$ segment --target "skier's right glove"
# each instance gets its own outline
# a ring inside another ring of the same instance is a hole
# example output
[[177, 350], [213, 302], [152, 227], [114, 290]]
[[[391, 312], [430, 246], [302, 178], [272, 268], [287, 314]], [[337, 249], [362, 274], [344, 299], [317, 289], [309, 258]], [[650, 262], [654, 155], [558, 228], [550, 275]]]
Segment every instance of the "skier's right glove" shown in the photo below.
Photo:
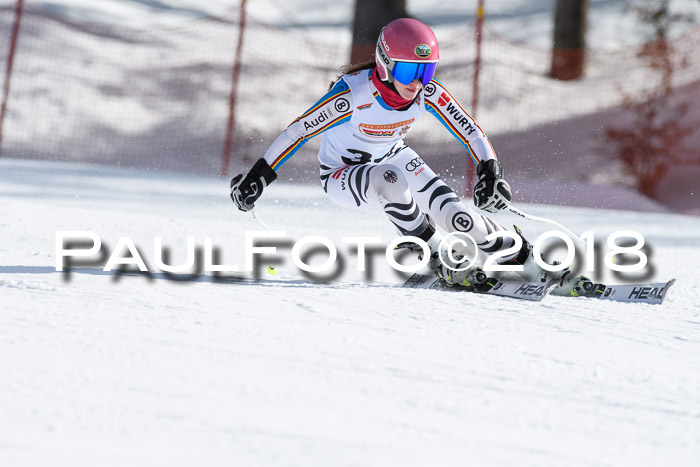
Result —
[[261, 158], [256, 162], [248, 173], [238, 174], [231, 181], [231, 198], [239, 210], [246, 212], [253, 209], [255, 201], [261, 196], [263, 189], [276, 179], [277, 175], [269, 165], [265, 159]]
[[477, 173], [479, 180], [475, 186], [473, 195], [474, 203], [477, 207], [488, 212], [495, 213], [507, 207], [512, 199], [512, 196], [510, 187], [503, 177], [503, 170], [499, 162], [494, 159], [480, 161], [477, 169]]

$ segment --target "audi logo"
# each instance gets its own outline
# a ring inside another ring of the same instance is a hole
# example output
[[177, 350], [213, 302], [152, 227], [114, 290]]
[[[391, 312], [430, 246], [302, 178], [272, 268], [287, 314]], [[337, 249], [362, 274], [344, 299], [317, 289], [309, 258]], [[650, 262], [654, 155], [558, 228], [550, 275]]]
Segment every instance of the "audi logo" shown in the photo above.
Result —
[[407, 171], [413, 171], [417, 170], [417, 168], [424, 164], [424, 162], [420, 157], [416, 157], [407, 163], [405, 167]]

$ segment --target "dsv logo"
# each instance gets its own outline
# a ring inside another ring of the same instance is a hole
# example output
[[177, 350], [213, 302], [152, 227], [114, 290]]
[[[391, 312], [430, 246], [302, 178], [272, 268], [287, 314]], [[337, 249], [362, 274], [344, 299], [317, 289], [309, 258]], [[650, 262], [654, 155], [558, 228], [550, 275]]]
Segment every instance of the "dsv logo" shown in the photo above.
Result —
[[410, 161], [406, 164], [405, 169], [408, 171], [413, 171], [417, 170], [420, 166], [424, 164], [424, 162], [420, 157], [416, 157]]

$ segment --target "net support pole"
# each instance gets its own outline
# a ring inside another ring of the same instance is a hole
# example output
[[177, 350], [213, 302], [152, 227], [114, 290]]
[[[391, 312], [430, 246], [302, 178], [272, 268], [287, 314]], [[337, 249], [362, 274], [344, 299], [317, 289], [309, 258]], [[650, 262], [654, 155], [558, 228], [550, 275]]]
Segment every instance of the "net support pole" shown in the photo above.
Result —
[[233, 139], [236, 121], [236, 99], [241, 68], [244, 36], [246, 25], [246, 0], [241, 0], [239, 19], [239, 33], [232, 73], [232, 82], [229, 103], [229, 113], [222, 157], [222, 163], [220, 171], [220, 176], [227, 176], [228, 174], [233, 143]]
[[2, 143], [4, 122], [6, 114], [10, 88], [10, 84], [14, 60], [15, 52], [18, 40], [21, 18], [24, 4], [24, 0], [16, 0], [15, 5], [15, 13], [12, 31], [9, 45], [9, 49], [3, 89], [2, 103], [0, 107], [0, 157], [2, 154]]
[[[475, 120], [478, 108], [479, 84], [479, 78], [481, 63], [481, 51], [483, 24], [485, 15], [484, 8], [484, 0], [479, 0], [477, 8], [476, 23], [475, 32], [476, 30], [476, 53], [474, 69], [472, 99], [470, 112]], [[475, 181], [475, 167], [470, 158], [467, 160], [466, 177], [466, 188], [465, 192], [466, 196], [471, 196]]]

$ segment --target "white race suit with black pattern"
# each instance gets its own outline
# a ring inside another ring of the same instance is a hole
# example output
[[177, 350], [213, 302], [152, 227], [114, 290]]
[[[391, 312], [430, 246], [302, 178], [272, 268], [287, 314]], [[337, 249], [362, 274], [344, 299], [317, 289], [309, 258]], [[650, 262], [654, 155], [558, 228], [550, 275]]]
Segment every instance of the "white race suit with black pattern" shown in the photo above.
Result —
[[319, 153], [321, 183], [328, 196], [338, 205], [349, 208], [362, 208], [381, 205], [385, 213], [401, 235], [417, 235], [425, 230], [428, 221], [424, 213], [429, 214], [438, 226], [448, 232], [467, 232], [474, 238], [482, 251], [489, 253], [513, 246], [514, 240], [500, 236], [489, 242], [484, 238], [494, 231], [505, 230], [501, 225], [482, 215], [463, 202], [414, 150], [404, 145], [403, 140], [415, 123], [426, 111], [438, 119], [451, 134], [461, 142], [474, 162], [496, 158], [494, 151], [485, 134], [457, 101], [439, 81], [432, 80], [420, 90], [413, 103], [407, 108], [396, 110], [387, 105], [372, 82], [370, 69], [342, 76], [327, 94], [292, 123], [271, 145], [264, 157], [273, 170], [277, 171], [308, 139], [322, 133], [322, 141]]

